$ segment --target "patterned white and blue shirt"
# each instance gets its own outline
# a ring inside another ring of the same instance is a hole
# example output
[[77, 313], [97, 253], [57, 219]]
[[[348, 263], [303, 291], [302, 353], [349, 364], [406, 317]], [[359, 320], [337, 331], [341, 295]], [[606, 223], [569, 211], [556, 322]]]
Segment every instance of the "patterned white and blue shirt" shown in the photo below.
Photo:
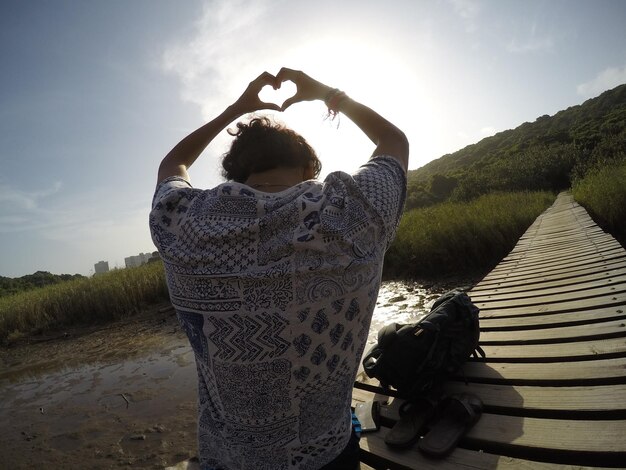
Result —
[[353, 175], [334, 171], [323, 181], [310, 180], [278, 193], [259, 192], [243, 184], [228, 182], [209, 190], [196, 189], [179, 176], [166, 179], [157, 186], [150, 218], [151, 235], [163, 259], [171, 301], [194, 350], [198, 374], [199, 406], [198, 440], [202, 469], [240, 470], [318, 469], [338, 456], [347, 444], [351, 434], [350, 404], [352, 388], [364, 348], [380, 284], [383, 256], [395, 234], [406, 192], [406, 174], [398, 162], [391, 157], [381, 156], [371, 159]]

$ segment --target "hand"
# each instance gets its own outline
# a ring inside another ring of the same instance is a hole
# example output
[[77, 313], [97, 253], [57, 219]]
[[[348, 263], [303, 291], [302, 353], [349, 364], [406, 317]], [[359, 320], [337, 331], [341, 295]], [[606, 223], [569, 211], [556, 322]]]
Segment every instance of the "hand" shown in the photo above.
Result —
[[270, 84], [274, 89], [279, 88], [280, 84], [277, 80], [277, 78], [267, 72], [264, 72], [251, 82], [250, 83], [244, 92], [233, 105], [240, 115], [264, 109], [268, 109], [276, 111], [281, 111], [281, 109], [278, 105], [271, 103], [267, 103], [260, 100], [259, 94], [263, 87]]
[[315, 80], [307, 75], [303, 72], [286, 68], [282, 68], [276, 76], [276, 83], [274, 86], [275, 89], [279, 88], [282, 83], [286, 81], [292, 81], [296, 86], [297, 90], [294, 96], [285, 100], [281, 107], [281, 111], [284, 111], [293, 104], [304, 101], [309, 101], [317, 99], [323, 99], [327, 95], [331, 88]]

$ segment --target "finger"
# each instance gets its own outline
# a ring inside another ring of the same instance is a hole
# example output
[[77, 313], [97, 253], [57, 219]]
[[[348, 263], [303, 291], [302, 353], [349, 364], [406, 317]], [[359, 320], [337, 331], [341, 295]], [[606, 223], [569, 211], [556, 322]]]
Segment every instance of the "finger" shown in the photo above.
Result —
[[252, 83], [259, 89], [266, 85], [270, 85], [275, 88], [278, 82], [275, 76], [266, 71], [265, 71], [256, 78]]
[[285, 100], [282, 105], [281, 107], [281, 111], [285, 111], [287, 108], [296, 103], [299, 102], [299, 97], [296, 95], [292, 97]]
[[273, 103], [260, 102], [260, 106], [257, 110], [266, 109], [277, 111], [282, 111], [281, 107]]
[[283, 67], [276, 76], [276, 79], [279, 84], [285, 81], [290, 80], [295, 82], [294, 77], [295, 79], [300, 72], [301, 74], [301, 72], [291, 69]]

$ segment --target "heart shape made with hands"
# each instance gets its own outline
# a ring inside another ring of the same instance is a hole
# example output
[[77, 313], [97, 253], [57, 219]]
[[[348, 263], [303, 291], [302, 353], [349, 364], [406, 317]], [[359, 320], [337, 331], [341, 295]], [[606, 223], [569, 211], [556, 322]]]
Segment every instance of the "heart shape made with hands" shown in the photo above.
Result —
[[281, 106], [289, 98], [293, 97], [297, 93], [297, 88], [294, 82], [288, 80], [281, 83], [279, 88], [275, 90], [272, 86], [268, 85], [264, 86], [259, 93], [258, 96], [260, 100], [266, 103], [272, 103]]

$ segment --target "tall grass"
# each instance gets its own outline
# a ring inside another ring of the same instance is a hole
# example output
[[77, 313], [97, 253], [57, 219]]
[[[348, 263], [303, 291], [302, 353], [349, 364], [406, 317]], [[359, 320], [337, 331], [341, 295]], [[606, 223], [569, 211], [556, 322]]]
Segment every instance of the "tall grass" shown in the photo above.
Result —
[[616, 164], [597, 168], [590, 171], [582, 178], [575, 181], [572, 188], [572, 192], [576, 201], [586, 208], [595, 221], [605, 230], [609, 232], [626, 247], [626, 161]]
[[510, 193], [492, 193], [464, 203], [447, 202], [430, 207], [415, 209], [405, 213], [401, 221], [396, 238], [386, 255], [385, 276], [408, 276], [422, 278], [445, 275], [485, 273], [502, 259], [515, 245], [518, 239], [536, 218], [541, 213], [554, 201], [555, 196], [548, 192], [514, 192]]
[[75, 280], [53, 285], [0, 298], [0, 342], [5, 343], [9, 337], [18, 337], [23, 334], [44, 331], [49, 328], [73, 324], [91, 323], [120, 318], [137, 312], [147, 305], [167, 299], [168, 295], [162, 262], [155, 262], [140, 267], [117, 270], [90, 278]]

